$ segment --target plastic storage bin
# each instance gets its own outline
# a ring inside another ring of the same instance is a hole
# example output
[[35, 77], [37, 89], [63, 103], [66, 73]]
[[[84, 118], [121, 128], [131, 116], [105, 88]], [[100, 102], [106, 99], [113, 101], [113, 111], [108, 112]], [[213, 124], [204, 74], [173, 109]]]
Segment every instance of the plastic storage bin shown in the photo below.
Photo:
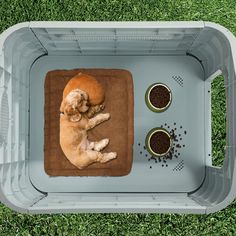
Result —
[[[15, 211], [31, 213], [97, 212], [150, 212], [181, 213], [211, 213], [224, 208], [234, 200], [236, 191], [235, 161], [236, 131], [236, 122], [235, 115], [236, 109], [235, 96], [236, 92], [235, 73], [236, 52], [235, 38], [225, 27], [209, 22], [29, 22], [15, 25], [0, 35], [0, 99], [1, 103], [0, 120], [0, 200]], [[135, 130], [134, 159], [131, 174], [121, 177], [48, 177], [43, 169], [43, 134], [44, 116], [43, 112], [44, 96], [43, 84], [46, 72], [54, 69], [97, 68], [121, 68], [130, 70], [133, 75], [134, 84], [135, 108], [134, 126]], [[169, 168], [158, 165], [149, 170], [147, 160], [140, 150], [148, 130], [165, 122], [182, 124], [189, 134], [186, 140], [186, 148], [180, 155], [184, 158], [169, 163]], [[209, 92], [211, 88], [211, 81], [220, 74], [224, 75], [227, 98], [227, 143], [223, 168], [211, 166], [211, 97]], [[172, 89], [173, 102], [166, 112], [159, 114], [152, 113], [145, 104], [145, 91], [153, 82], [163, 82]]]

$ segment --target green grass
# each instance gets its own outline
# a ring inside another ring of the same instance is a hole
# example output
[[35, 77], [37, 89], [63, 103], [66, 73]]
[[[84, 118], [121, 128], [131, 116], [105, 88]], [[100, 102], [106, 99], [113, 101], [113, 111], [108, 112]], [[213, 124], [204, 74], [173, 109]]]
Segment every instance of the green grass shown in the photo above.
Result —
[[224, 80], [223, 76], [219, 76], [213, 80], [212, 85], [212, 92], [211, 96], [212, 100], [212, 144], [213, 150], [212, 161], [212, 165], [221, 167], [223, 164], [223, 158], [225, 154], [226, 138], [226, 96], [225, 92]]
[[[32, 216], [16, 213], [4, 206], [0, 204], [0, 236], [5, 235], [94, 235], [210, 235], [236, 235], [236, 201], [227, 208], [217, 213], [206, 216], [196, 215], [154, 214], [79, 214], [57, 215], [42, 215]], [[226, 27], [236, 35], [236, 7], [235, 0], [224, 0], [218, 1], [200, 0], [196, 1], [192, 0], [178, 0], [174, 1], [154, 0], [145, 0], [141, 1], [133, 0], [94, 0], [90, 1], [56, 0], [1, 0], [0, 5], [0, 31], [1, 31], [19, 22], [34, 20], [65, 20], [69, 21], [73, 20], [90, 21], [125, 21], [130, 20], [134, 21], [175, 20], [197, 20], [214, 21]], [[213, 151], [214, 161], [217, 165], [222, 163], [224, 154], [225, 136], [225, 106], [224, 93], [222, 89], [223, 81], [220, 77], [218, 82], [213, 83], [212, 101], [213, 103], [213, 141], [214, 149]]]

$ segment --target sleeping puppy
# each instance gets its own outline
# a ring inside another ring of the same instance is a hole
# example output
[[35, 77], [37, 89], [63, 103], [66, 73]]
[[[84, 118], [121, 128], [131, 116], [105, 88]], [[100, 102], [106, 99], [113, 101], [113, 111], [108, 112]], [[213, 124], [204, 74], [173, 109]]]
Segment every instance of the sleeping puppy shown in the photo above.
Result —
[[86, 115], [89, 109], [88, 98], [88, 94], [82, 90], [77, 88], [69, 92], [63, 100], [60, 108], [61, 112], [60, 119], [60, 144], [63, 151], [65, 155], [71, 163], [80, 169], [84, 169], [91, 164], [96, 163], [105, 163], [117, 157], [117, 152], [103, 153], [99, 152], [108, 145], [110, 139], [103, 139], [97, 142], [92, 142], [88, 141], [87, 136], [87, 131], [93, 128], [97, 125], [109, 119], [110, 115], [109, 113], [99, 114], [92, 118], [90, 118]]

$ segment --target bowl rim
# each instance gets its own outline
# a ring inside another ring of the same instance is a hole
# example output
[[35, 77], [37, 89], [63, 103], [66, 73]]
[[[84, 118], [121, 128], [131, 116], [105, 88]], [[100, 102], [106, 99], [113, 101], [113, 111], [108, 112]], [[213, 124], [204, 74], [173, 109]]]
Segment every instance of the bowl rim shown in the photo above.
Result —
[[[156, 127], [156, 128], [151, 129], [148, 133], [146, 137], [146, 140], [145, 141], [147, 149], [149, 152], [151, 154], [158, 157], [165, 156], [167, 154], [168, 154], [172, 147], [173, 143], [172, 137], [171, 136], [169, 132], [169, 131], [164, 128], [160, 127]], [[153, 151], [150, 144], [150, 140], [153, 134], [158, 133], [156, 132], [161, 132], [159, 131], [165, 132], [163, 133], [167, 134], [170, 139], [170, 145], [168, 149], [165, 153], [160, 154]]]
[[[162, 112], [169, 108], [170, 105], [172, 101], [172, 93], [170, 89], [166, 84], [159, 82], [155, 83], [154, 83], [149, 86], [145, 94], [145, 98], [146, 104], [150, 110], [154, 111], [155, 112]], [[157, 86], [162, 86], [166, 88], [168, 90], [170, 95], [170, 99], [166, 106], [162, 108], [155, 107], [151, 102], [150, 99], [150, 93], [153, 88]]]

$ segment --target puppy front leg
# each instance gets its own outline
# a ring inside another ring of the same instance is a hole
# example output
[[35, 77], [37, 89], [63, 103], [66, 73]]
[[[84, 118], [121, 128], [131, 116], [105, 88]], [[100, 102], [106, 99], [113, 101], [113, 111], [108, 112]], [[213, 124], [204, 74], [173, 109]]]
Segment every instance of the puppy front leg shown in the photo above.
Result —
[[92, 118], [88, 120], [88, 124], [86, 126], [86, 130], [92, 129], [93, 128], [99, 124], [109, 119], [110, 118], [110, 114], [108, 113], [104, 113], [106, 114], [99, 114], [93, 118]]
[[104, 104], [99, 105], [91, 106], [87, 112], [87, 114], [88, 118], [92, 118], [95, 114], [101, 111], [105, 108]]

